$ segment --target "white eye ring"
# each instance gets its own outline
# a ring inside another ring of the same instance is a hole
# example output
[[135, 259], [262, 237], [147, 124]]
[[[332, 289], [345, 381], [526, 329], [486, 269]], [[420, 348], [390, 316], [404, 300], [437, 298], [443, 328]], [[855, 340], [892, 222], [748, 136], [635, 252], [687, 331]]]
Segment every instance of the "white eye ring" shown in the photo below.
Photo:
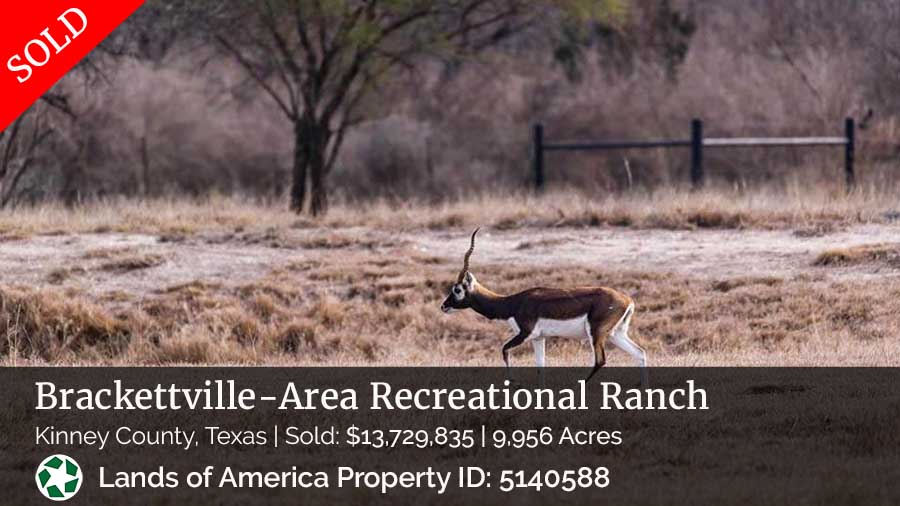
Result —
[[463, 298], [464, 293], [462, 289], [459, 285], [455, 285], [452, 290], [454, 297], [458, 300], [462, 300]]

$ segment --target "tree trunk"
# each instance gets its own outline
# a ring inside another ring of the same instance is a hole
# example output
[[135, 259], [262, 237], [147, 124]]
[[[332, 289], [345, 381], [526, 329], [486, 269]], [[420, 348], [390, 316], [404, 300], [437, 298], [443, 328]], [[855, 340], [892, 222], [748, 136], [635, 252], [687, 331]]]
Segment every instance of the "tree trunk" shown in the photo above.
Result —
[[331, 133], [328, 128], [327, 124], [320, 124], [314, 129], [314, 133], [311, 137], [312, 142], [310, 153], [311, 187], [311, 212], [313, 216], [319, 216], [324, 215], [327, 211], [328, 205], [326, 179], [326, 161], [328, 154], [328, 146], [330, 141]]
[[305, 134], [304, 129], [298, 122], [295, 127], [294, 162], [292, 176], [292, 183], [290, 195], [290, 209], [298, 214], [303, 211], [306, 196], [307, 168], [309, 164], [309, 136]]
[[[295, 128], [295, 154], [293, 180], [291, 195], [291, 209], [299, 214], [304, 210], [307, 192], [309, 193], [310, 211], [313, 216], [323, 215], [327, 210], [327, 189], [325, 184], [327, 151], [330, 135], [327, 126], [323, 126], [309, 120], [301, 120]], [[309, 187], [307, 187], [307, 177], [309, 177]]]
[[317, 216], [324, 215], [327, 211], [327, 189], [325, 185], [324, 165], [323, 152], [312, 156], [311, 170], [312, 180], [311, 196], [312, 200], [311, 205], [311, 212], [313, 216]]

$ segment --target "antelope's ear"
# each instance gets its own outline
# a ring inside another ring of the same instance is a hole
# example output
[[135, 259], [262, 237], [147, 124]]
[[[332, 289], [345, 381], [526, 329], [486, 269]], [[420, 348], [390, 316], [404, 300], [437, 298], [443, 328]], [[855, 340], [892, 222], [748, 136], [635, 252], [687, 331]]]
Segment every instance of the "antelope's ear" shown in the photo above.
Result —
[[468, 291], [472, 290], [476, 281], [475, 277], [471, 272], [467, 272], [465, 276], [463, 281], [465, 286]]

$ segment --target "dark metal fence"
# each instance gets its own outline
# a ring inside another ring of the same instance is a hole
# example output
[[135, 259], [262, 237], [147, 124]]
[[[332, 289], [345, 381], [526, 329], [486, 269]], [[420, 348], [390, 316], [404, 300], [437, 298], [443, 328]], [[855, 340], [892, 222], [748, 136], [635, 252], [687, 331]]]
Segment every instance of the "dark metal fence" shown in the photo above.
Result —
[[694, 188], [702, 186], [704, 179], [703, 154], [705, 148], [777, 147], [820, 146], [844, 146], [845, 164], [845, 180], [847, 188], [851, 189], [855, 183], [854, 165], [855, 145], [855, 121], [851, 118], [846, 118], [844, 127], [845, 133], [843, 137], [783, 137], [761, 138], [704, 138], [703, 133], [703, 122], [698, 119], [691, 120], [691, 139], [683, 140], [618, 141], [610, 142], [567, 143], [563, 142], [548, 143], [545, 139], [543, 125], [539, 123], [533, 126], [533, 164], [536, 188], [541, 189], [545, 183], [545, 156], [548, 151], [578, 151], [662, 148], [680, 148], [689, 147], [691, 151], [691, 169], [690, 173], [691, 183]]

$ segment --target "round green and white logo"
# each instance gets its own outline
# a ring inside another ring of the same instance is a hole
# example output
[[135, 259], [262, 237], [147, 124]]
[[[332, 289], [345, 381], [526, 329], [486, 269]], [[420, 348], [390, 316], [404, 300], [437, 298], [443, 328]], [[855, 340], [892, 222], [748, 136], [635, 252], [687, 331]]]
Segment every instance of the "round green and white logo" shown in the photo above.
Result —
[[45, 498], [55, 501], [64, 501], [74, 497], [81, 487], [83, 479], [82, 470], [75, 460], [65, 455], [58, 454], [47, 457], [38, 467], [35, 474], [36, 485]]

